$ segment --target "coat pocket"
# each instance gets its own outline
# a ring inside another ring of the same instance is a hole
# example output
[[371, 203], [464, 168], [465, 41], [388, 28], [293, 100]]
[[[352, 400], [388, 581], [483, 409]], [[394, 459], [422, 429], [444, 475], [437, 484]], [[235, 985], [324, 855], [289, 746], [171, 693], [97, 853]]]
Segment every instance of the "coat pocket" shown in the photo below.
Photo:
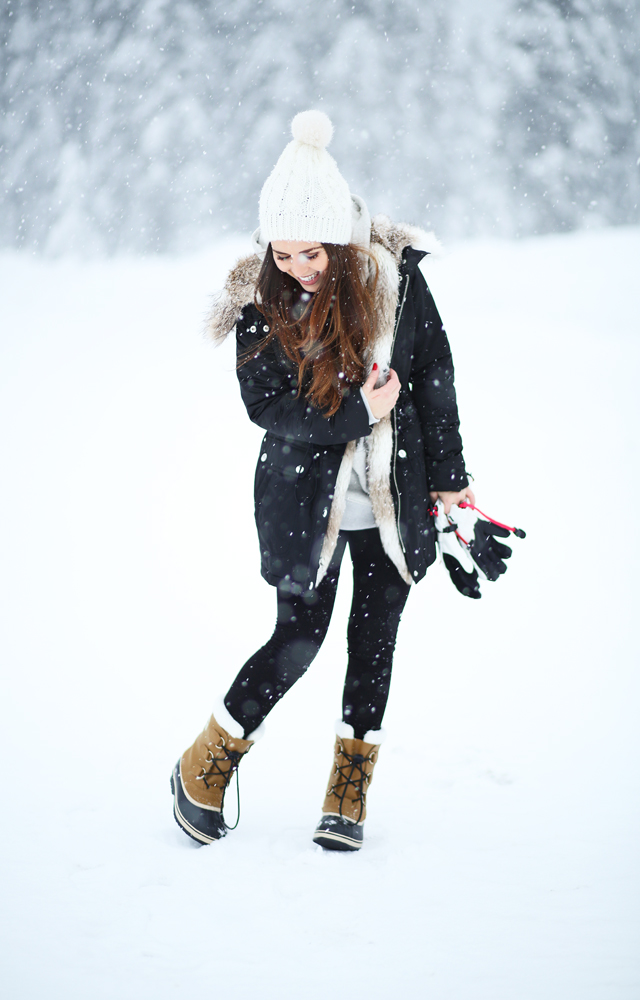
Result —
[[256, 504], [261, 503], [267, 494], [275, 493], [280, 501], [288, 504], [304, 506], [312, 502], [316, 492], [318, 479], [318, 449], [311, 443], [291, 443], [267, 433], [263, 440], [256, 469], [254, 494]]

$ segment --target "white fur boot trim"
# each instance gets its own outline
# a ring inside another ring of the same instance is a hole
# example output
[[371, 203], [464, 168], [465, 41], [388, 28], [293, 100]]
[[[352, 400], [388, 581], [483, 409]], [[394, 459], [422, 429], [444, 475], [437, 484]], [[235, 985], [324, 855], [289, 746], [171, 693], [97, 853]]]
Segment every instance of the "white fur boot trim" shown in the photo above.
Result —
[[355, 739], [354, 730], [352, 725], [341, 720], [336, 720], [335, 727], [335, 734], [341, 739]]
[[[243, 726], [236, 721], [231, 715], [227, 709], [222, 699], [217, 699], [215, 703], [213, 713], [216, 720], [234, 739], [245, 739]], [[254, 742], [260, 739], [264, 735], [265, 729], [264, 722], [245, 738]]]
[[386, 730], [382, 728], [378, 730], [370, 730], [365, 733], [363, 741], [367, 743], [379, 745], [385, 741], [386, 737]]
[[[337, 736], [341, 739], [355, 739], [354, 730], [352, 725], [341, 720], [337, 720], [335, 724], [335, 731]], [[364, 737], [363, 742], [380, 745], [386, 738], [386, 731], [382, 728], [379, 730], [370, 730], [366, 732]]]
[[266, 731], [265, 723], [261, 723], [255, 730], [248, 734], [246, 739], [251, 741], [256, 742], [262, 738]]

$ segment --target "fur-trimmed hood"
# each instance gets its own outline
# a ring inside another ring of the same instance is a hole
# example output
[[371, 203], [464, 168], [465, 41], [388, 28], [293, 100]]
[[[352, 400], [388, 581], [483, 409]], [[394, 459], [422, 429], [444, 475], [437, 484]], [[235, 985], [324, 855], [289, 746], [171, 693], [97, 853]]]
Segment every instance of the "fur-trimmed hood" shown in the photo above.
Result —
[[[264, 255], [256, 252], [240, 258], [231, 270], [225, 282], [223, 290], [215, 299], [206, 323], [206, 333], [216, 343], [222, 342], [233, 329], [240, 313], [245, 306], [254, 301], [255, 290]], [[392, 263], [398, 271], [403, 250], [408, 246], [425, 251], [435, 257], [442, 256], [442, 247], [434, 234], [408, 224], [392, 222], [386, 215], [380, 214], [373, 218], [371, 228], [371, 243], [370, 250], [380, 265], [380, 258], [388, 255], [379, 253], [380, 249], [386, 251], [391, 259], [386, 261], [387, 266]]]

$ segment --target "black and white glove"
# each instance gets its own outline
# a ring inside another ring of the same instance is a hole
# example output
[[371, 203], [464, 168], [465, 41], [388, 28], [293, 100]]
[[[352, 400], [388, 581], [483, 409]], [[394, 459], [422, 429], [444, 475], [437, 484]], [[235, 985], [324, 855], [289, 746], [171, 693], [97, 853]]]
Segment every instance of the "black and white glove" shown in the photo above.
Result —
[[522, 529], [512, 528], [495, 521], [467, 502], [452, 506], [449, 515], [445, 515], [443, 502], [438, 499], [435, 523], [438, 542], [443, 561], [454, 584], [461, 594], [477, 600], [481, 597], [479, 579], [494, 581], [507, 571], [506, 561], [512, 554], [511, 548], [501, 543], [497, 538], [507, 538], [512, 533], [521, 538], [527, 537]]

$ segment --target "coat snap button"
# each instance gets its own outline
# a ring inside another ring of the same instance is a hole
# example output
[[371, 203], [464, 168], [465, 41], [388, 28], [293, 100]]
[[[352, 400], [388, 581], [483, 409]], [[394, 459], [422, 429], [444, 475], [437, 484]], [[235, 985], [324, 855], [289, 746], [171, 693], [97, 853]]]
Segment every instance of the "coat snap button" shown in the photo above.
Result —
[[406, 458], [406, 452], [404, 449], [400, 449], [398, 452], [398, 457], [402, 458], [402, 459]]
[[261, 456], [261, 461], [264, 462], [267, 460], [267, 455], [268, 454], [264, 453]]

